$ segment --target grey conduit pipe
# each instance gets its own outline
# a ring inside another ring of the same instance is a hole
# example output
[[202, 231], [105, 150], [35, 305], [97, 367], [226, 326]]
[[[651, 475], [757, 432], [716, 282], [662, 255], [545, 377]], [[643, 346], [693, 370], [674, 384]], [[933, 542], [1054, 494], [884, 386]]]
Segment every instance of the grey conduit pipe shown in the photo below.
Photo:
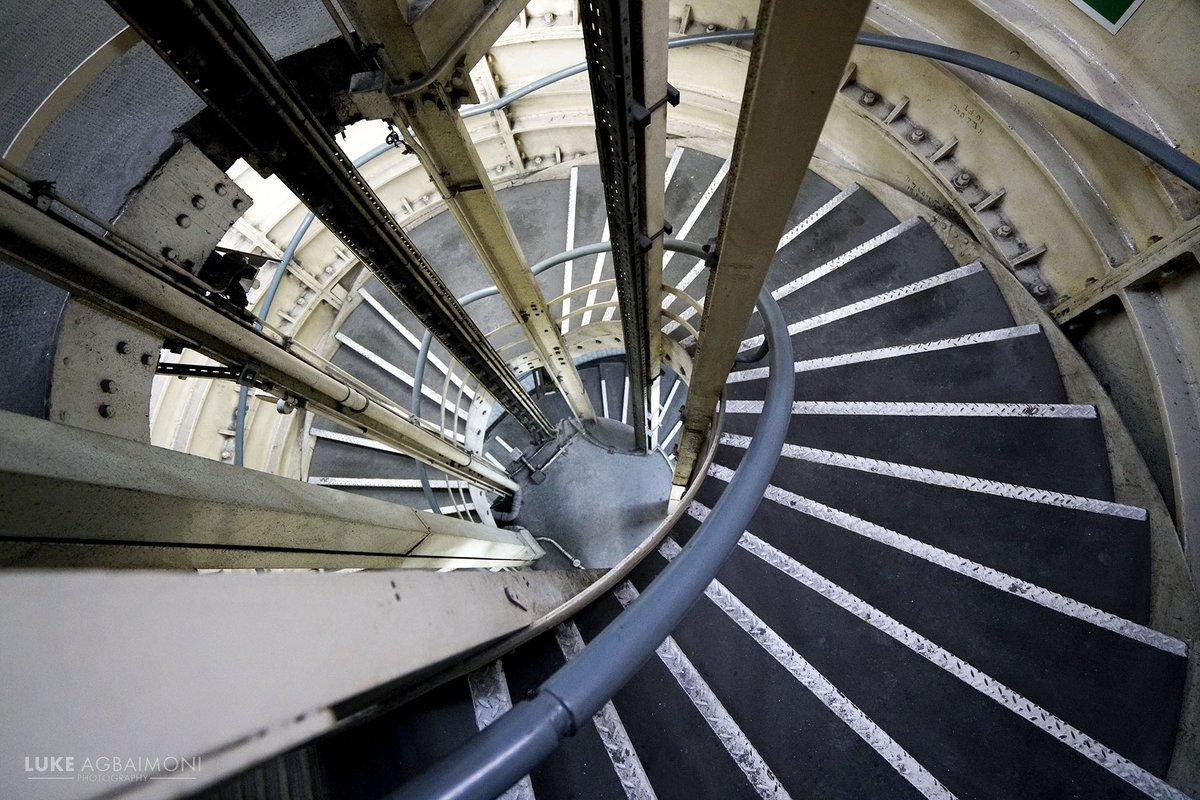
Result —
[[577, 732], [640, 668], [681, 621], [729, 557], [762, 498], [781, 453], [790, 421], [795, 381], [792, 346], [784, 316], [768, 290], [761, 291], [758, 304], [770, 350], [770, 371], [763, 407], [751, 445], [717, 504], [676, 558], [671, 561], [643, 593], [577, 655], [539, 688], [532, 697], [519, 703], [483, 731], [414, 780], [388, 796], [390, 800], [489, 800], [501, 794], [550, 755], [564, 738]]

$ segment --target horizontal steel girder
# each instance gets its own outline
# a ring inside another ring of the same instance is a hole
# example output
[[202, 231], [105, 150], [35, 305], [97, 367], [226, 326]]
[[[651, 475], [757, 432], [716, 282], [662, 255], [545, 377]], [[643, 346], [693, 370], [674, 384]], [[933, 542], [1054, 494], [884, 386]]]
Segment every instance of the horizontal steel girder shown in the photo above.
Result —
[[429, 513], [257, 471], [239, 469], [197, 456], [0, 410], [0, 477], [6, 489], [0, 496], [0, 566], [314, 568], [429, 566], [520, 566], [541, 555], [537, 547], [515, 532]]
[[426, 429], [425, 423], [402, 410], [370, 398], [353, 386], [326, 373], [318, 365], [284, 348], [244, 320], [229, 317], [165, 277], [115, 251], [110, 243], [100, 241], [43, 211], [8, 190], [0, 190], [0, 256], [98, 306], [106, 312], [182, 342], [201, 353], [234, 367], [254, 363], [259, 381], [270, 385], [273, 393], [303, 400], [311, 410], [355, 429], [454, 476], [501, 493], [511, 493], [517, 486], [506, 474]]
[[247, 145], [254, 157], [269, 168], [363, 261], [389, 290], [399, 298], [481, 385], [536, 436], [550, 433], [552, 426], [495, 350], [335, 142], [228, 0], [109, 0], [111, 4]]
[[[436, 669], [459, 662], [489, 644], [525, 630], [596, 580], [596, 572], [434, 572], [407, 570], [352, 573], [197, 574], [152, 572], [11, 572], [0, 575], [0, 636], [6, 644], [0, 651], [0, 707], [5, 708], [5, 724], [0, 727], [0, 762], [19, 766], [28, 754], [74, 755], [76, 774], [82, 774], [84, 757], [137, 759], [119, 784], [81, 780], [55, 782], [53, 797], [65, 800], [113, 796], [119, 789], [138, 797], [189, 794], [334, 728], [337, 724], [395, 696]], [[25, 772], [14, 766], [0, 770], [0, 797], [37, 797]], [[158, 773], [180, 780], [148, 780], [156, 758]], [[162, 764], [166, 757], [188, 760], [186, 766]]]

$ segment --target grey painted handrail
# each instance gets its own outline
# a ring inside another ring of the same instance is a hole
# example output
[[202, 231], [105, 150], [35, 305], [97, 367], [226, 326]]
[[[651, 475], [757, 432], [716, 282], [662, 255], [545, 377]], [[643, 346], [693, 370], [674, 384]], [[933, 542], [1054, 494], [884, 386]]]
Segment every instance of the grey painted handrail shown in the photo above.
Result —
[[[784, 316], [768, 290], [762, 290], [757, 303], [770, 349], [770, 370], [763, 407], [751, 445], [718, 502], [682, 550], [635, 600], [573, 659], [546, 681], [532, 697], [519, 703], [475, 737], [388, 797], [392, 800], [481, 800], [497, 797], [555, 751], [562, 739], [580, 730], [643, 665], [664, 639], [676, 628], [731, 554], [769, 484], [787, 435], [794, 393], [793, 351]], [[685, 252], [703, 257], [703, 251], [691, 244]]]

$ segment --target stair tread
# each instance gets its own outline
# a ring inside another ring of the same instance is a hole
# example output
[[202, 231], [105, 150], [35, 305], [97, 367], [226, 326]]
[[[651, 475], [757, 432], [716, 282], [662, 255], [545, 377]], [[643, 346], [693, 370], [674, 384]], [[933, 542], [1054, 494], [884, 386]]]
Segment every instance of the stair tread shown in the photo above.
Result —
[[[711, 602], [701, 597], [672, 636], [785, 787], [795, 797], [857, 797], [918, 798], [922, 795], [826, 706]], [[652, 569], [636, 571], [630, 579], [643, 590], [648, 577], [663, 566], [663, 559], [655, 553], [644, 562]]]
[[937, 235], [924, 221], [918, 220], [908, 228], [894, 227], [903, 232], [835, 269], [828, 271], [831, 265], [822, 265], [811, 270], [792, 263], [796, 261], [807, 262], [799, 257], [804, 251], [787, 247], [779, 253], [772, 265], [772, 271], [779, 269], [789, 281], [805, 275], [811, 281], [778, 299], [790, 319], [803, 319], [854, 302], [860, 301], [919, 280], [957, 268], [958, 264]]
[[1007, 710], [921, 656], [812, 591], [771, 576], [771, 568], [739, 550], [717, 577], [821, 673], [835, 677], [838, 688], [958, 797], [1025, 798], [1034, 796], [1064, 798], [1138, 797], [1141, 793], [1061, 742]]
[[[795, 334], [792, 338], [795, 359], [800, 360], [822, 357], [830, 353], [853, 352], [891, 346], [902, 341], [930, 341], [1011, 326], [1012, 318], [998, 290], [985, 271], [977, 272]], [[789, 316], [792, 325], [798, 321]]]
[[[1100, 421], [1095, 418], [1052, 418], [1028, 416], [992, 417], [962, 416], [935, 417], [850, 414], [793, 414], [787, 439], [792, 444], [1045, 489], [1102, 500], [1114, 498], [1106, 446]], [[726, 414], [724, 431], [730, 434], [752, 436], [757, 422], [757, 414]], [[1054, 442], [1054, 447], [1042, 447], [1045, 442]]]
[[[916, 481], [787, 459], [771, 480], [775, 486], [867, 520], [1139, 623], [1149, 618], [1149, 533], [1145, 522], [939, 486]], [[722, 450], [719, 462], [731, 460]]]
[[[1057, 364], [1043, 336], [1027, 336], [856, 362], [853, 354], [846, 357], [845, 363], [813, 363], [816, 359], [802, 362], [796, 380], [796, 398], [802, 400], [910, 402], [963, 402], [1061, 404], [1067, 399], [1058, 376]], [[765, 377], [748, 380], [735, 380], [727, 385], [726, 395], [730, 399], [757, 399], [763, 388], [752, 385]]]
[[[634, 678], [614, 697], [613, 702], [659, 800], [722, 800], [726, 798], [752, 795], [752, 787], [724, 746], [657, 655], [651, 657]], [[621, 610], [621, 604], [610, 594], [578, 614], [575, 620], [584, 639], [590, 642]], [[670, 720], [670, 747], [663, 747], [664, 720]], [[704, 764], [704, 770], [695, 769], [698, 764]]]
[[769, 501], [762, 503], [748, 529], [772, 545], [925, 636], [1138, 763], [1154, 770], [1165, 770], [1175, 732], [1173, 705], [1181, 692], [1185, 659], [998, 589], [913, 555]]
[[[593, 798], [624, 798], [623, 790], [595, 726], [590, 722], [573, 736], [565, 739], [555, 753], [530, 773], [535, 797], [589, 800]], [[524, 644], [502, 659], [510, 692], [514, 701], [527, 696], [567, 662], [556, 641], [554, 632], [550, 631]]]

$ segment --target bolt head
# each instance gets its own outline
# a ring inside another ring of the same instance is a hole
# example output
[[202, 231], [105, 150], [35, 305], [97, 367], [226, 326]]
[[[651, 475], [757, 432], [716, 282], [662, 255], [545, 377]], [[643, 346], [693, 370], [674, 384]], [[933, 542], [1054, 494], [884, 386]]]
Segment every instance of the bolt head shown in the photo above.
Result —
[[964, 171], [955, 176], [954, 181], [953, 180], [955, 187], [964, 188], [970, 185], [972, 181], [972, 177], [969, 173]]
[[543, 19], [546, 24], [553, 24], [557, 16], [552, 12], [547, 12], [543, 15]]
[[996, 235], [1000, 238], [1010, 238], [1013, 234], [1013, 229], [1008, 224], [1001, 224], [996, 230]]
[[231, 204], [234, 210], [241, 210], [245, 206], [245, 202], [243, 198], [238, 197], [233, 200]]
[[714, 24], [707, 24], [704, 30], [708, 33], [712, 33], [717, 30], [717, 26]]
[[101, 417], [107, 419], [113, 418], [115, 415], [115, 408], [107, 404], [103, 404], [98, 407], [98, 412]]
[[871, 106], [875, 104], [878, 99], [876, 93], [869, 91], [865, 91], [861, 97], [860, 101], [863, 106]]
[[201, 195], [194, 195], [191, 200], [192, 206], [197, 209], [202, 209], [206, 207], [206, 199]]
[[124, 355], [130, 353], [130, 348], [129, 343], [125, 341], [118, 341], [116, 345], [116, 349], [118, 353]]
[[214, 186], [214, 192], [219, 196], [226, 196], [228, 193], [228, 186], [224, 183], [219, 183]]
[[534, 159], [534, 164], [539, 166], [544, 162], [544, 158], [541, 156], [536, 156]]
[[162, 250], [162, 256], [168, 260], [174, 261], [177, 255], [176, 251], [170, 247], [164, 247]]
[[189, 216], [185, 214], [181, 214], [177, 216], [176, 221], [178, 226], [185, 229], [191, 226], [191, 220]]
[[111, 379], [105, 378], [100, 381], [100, 387], [102, 392], [111, 394], [116, 392], [117, 388], [115, 382]]
[[922, 142], [926, 137], [926, 132], [920, 128], [914, 128], [910, 133], [908, 137], [911, 142], [916, 143]]
[[222, 451], [220, 455], [221, 460], [225, 461], [229, 461], [232, 457], [232, 453], [229, 451]]
[[1033, 293], [1038, 296], [1043, 296], [1047, 295], [1049, 290], [1047, 286], [1043, 284], [1036, 284], [1033, 288]]
[[143, 353], [141, 356], [141, 363], [146, 366], [150, 366], [154, 362], [154, 358], [153, 354], [149, 353]]

